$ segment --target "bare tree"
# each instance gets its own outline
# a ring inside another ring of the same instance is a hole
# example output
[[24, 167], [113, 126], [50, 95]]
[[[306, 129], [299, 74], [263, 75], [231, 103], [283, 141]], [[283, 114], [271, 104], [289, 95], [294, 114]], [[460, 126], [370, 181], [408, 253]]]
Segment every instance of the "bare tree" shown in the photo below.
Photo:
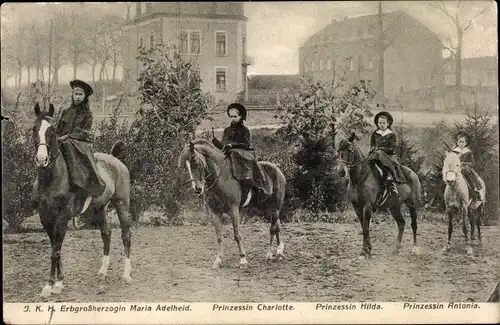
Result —
[[85, 62], [85, 52], [88, 46], [87, 27], [92, 23], [89, 14], [85, 12], [78, 14], [77, 15], [74, 10], [69, 14], [68, 20], [67, 37], [68, 43], [68, 47], [66, 55], [68, 60], [71, 64], [73, 68], [73, 79], [77, 78], [78, 67]]
[[[474, 19], [488, 11], [488, 7], [485, 7], [474, 14], [474, 10], [470, 7], [465, 8], [463, 5], [463, 1], [458, 0], [453, 3], [449, 1], [440, 1], [432, 4], [433, 7], [437, 8], [440, 13], [450, 19], [455, 29], [456, 45], [453, 45], [451, 38], [448, 38], [448, 44], [443, 45], [444, 49], [449, 51], [454, 62], [455, 82], [455, 107], [462, 107], [461, 95], [462, 75], [463, 40], [464, 35], [471, 25]], [[466, 15], [470, 18], [465, 18]]]

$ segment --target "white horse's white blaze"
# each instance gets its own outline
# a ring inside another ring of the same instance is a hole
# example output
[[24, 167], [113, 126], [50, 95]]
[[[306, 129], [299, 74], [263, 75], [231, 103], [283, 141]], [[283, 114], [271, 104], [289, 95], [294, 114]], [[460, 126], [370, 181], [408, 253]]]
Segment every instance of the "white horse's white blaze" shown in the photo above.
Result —
[[455, 181], [457, 176], [455, 172], [449, 171], [446, 174], [446, 181], [451, 181], [449, 182]]
[[109, 255], [104, 255], [102, 258], [102, 263], [100, 268], [98, 272], [98, 274], [101, 274], [105, 276], [107, 275], [107, 271], [110, 263], [110, 259]]
[[44, 165], [42, 166], [46, 166], [48, 163], [48, 155], [46, 139], [46, 133], [47, 129], [52, 125], [47, 121], [42, 119], [40, 128], [38, 133], [39, 141], [39, 145], [37, 149], [37, 154], [36, 158], [38, 163]]
[[131, 262], [130, 258], [125, 258], [124, 265], [124, 270], [123, 277], [127, 283], [130, 283], [132, 280], [131, 275], [130, 277], [131, 269]]
[[60, 281], [56, 281], [53, 287], [52, 292], [52, 293], [57, 294], [61, 294], [64, 288], [63, 282], [62, 280]]
[[249, 204], [252, 197], [253, 191], [250, 189], [247, 196], [246, 200], [242, 206], [242, 207], [246, 207]]

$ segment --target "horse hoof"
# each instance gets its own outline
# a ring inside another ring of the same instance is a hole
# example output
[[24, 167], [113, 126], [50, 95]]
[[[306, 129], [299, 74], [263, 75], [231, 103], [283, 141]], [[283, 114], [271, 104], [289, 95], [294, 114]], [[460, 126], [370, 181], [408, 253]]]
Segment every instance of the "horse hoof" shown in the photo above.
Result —
[[104, 280], [105, 279], [107, 275], [106, 272], [102, 272], [100, 271], [97, 273], [98, 279]]
[[420, 255], [420, 249], [416, 246], [414, 246], [412, 250], [412, 254], [417, 255], [417, 256]]
[[52, 289], [52, 293], [55, 294], [61, 294], [64, 288], [64, 286], [61, 280], [60, 282], [56, 282]]
[[132, 279], [130, 275], [123, 275], [123, 278], [126, 283], [129, 284], [132, 282]]
[[266, 256], [266, 260], [272, 260], [273, 258], [273, 254], [269, 251], [268, 251]]
[[246, 257], [244, 257], [240, 259], [240, 267], [246, 267], [248, 265], [248, 261], [247, 261]]
[[467, 249], [467, 254], [469, 255], [473, 255], [473, 252], [472, 247], [468, 246]]
[[397, 248], [392, 251], [392, 255], [396, 256], [400, 255], [400, 250], [401, 249]]
[[212, 269], [218, 269], [220, 268], [222, 263], [219, 261], [220, 262], [215, 261], [212, 266]]
[[49, 297], [52, 293], [52, 286], [51, 286], [47, 284], [42, 290], [40, 294], [41, 297]]

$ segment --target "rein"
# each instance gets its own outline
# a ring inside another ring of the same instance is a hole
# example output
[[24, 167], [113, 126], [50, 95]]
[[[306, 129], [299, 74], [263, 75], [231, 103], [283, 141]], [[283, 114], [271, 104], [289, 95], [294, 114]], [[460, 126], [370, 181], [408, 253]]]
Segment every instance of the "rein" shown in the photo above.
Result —
[[[37, 145], [37, 151], [40, 146], [44, 146], [47, 148], [48, 154], [48, 162], [46, 166], [43, 167], [46, 168], [52, 167], [53, 163], [54, 164], [58, 157], [60, 153], [60, 150], [57, 150], [57, 155], [53, 157], [52, 156], [51, 154], [50, 147], [48, 144], [44, 143], [41, 143]], [[52, 158], [51, 160], [51, 156]]]
[[[224, 165], [221, 169], [220, 167], [216, 165], [217, 169], [216, 169], [209, 173], [206, 177], [202, 178], [195, 179], [190, 177], [189, 183], [191, 182], [198, 181], [202, 181], [205, 189], [207, 191], [213, 188], [217, 182], [221, 175], [224, 170], [225, 166]], [[219, 175], [217, 177], [208, 188], [207, 188], [205, 183], [207, 177], [208, 178], [218, 172], [219, 171], [220, 171]], [[202, 163], [204, 168], [203, 171], [205, 172], [207, 168], [207, 166], [203, 160], [198, 158]], [[225, 157], [223, 161], [224, 163], [228, 157], [229, 156], [225, 156]], [[198, 151], [197, 153], [196, 151], [197, 156], [199, 155]], [[189, 182], [185, 182], [186, 185]]]

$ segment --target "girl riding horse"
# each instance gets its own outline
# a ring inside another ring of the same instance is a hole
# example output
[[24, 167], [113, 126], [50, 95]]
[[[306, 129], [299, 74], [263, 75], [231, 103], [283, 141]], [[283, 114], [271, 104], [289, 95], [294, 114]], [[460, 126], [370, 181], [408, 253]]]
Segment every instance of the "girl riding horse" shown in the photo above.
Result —
[[382, 166], [384, 173], [384, 182], [387, 189], [396, 193], [398, 192], [394, 182], [401, 183], [405, 183], [406, 180], [396, 156], [395, 151], [397, 140], [396, 134], [392, 130], [393, 118], [391, 114], [385, 111], [382, 111], [375, 115], [374, 122], [378, 129], [371, 134], [371, 147], [372, 159]]
[[462, 174], [472, 189], [471, 194], [474, 201], [481, 201], [480, 191], [482, 188], [480, 180], [478, 178], [476, 173], [473, 168], [474, 164], [474, 159], [473, 152], [469, 149], [468, 145], [470, 144], [471, 136], [468, 132], [464, 131], [460, 131], [455, 135], [455, 139], [457, 146], [453, 151], [459, 156], [462, 166]]
[[[76, 192], [79, 200], [83, 200], [87, 199], [87, 203], [91, 202], [92, 197], [99, 197], [103, 193], [105, 186], [98, 174], [95, 160], [92, 148], [92, 136], [91, 131], [93, 119], [92, 111], [90, 110], [89, 97], [93, 94], [93, 90], [90, 85], [80, 80], [74, 80], [69, 83], [72, 89], [72, 103], [69, 108], [63, 111], [57, 125], [56, 132], [61, 146], [61, 150], [67, 165], [71, 191]], [[38, 190], [38, 178], [35, 182], [33, 198], [35, 202], [38, 202], [39, 195]]]
[[244, 124], [244, 120], [246, 120], [247, 114], [246, 108], [242, 105], [238, 103], [232, 103], [227, 108], [227, 115], [231, 120], [231, 124], [224, 129], [222, 140], [220, 142], [217, 138], [213, 137], [212, 142], [214, 146], [221, 150], [227, 155], [231, 155], [234, 170], [233, 172], [235, 177], [242, 182], [244, 194], [245, 198], [248, 191], [254, 189], [258, 200], [264, 199], [269, 195], [265, 185], [265, 178], [254, 155], [249, 152], [251, 137], [249, 129]]

